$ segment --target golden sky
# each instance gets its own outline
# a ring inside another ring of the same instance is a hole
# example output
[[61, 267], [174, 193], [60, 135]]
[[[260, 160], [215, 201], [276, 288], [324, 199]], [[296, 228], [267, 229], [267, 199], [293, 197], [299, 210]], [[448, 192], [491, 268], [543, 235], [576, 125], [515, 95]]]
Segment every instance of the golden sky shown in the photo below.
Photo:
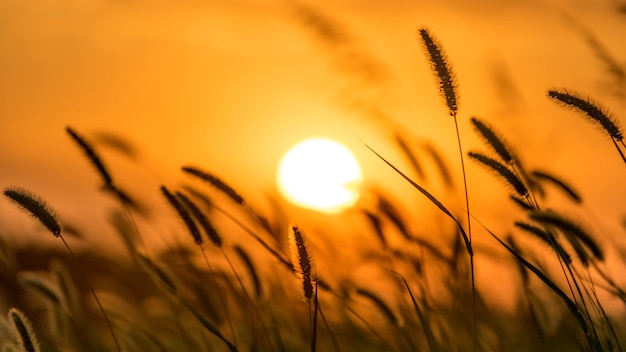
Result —
[[[303, 138], [318, 136], [334, 138], [349, 146], [361, 160], [368, 183], [406, 193], [409, 189], [363, 147], [359, 138], [402, 166], [407, 166], [389, 138], [398, 129], [416, 142], [434, 142], [455, 166], [457, 155], [454, 127], [443, 106], [415, 32], [424, 25], [436, 34], [449, 56], [459, 80], [461, 132], [468, 149], [482, 149], [468, 123], [470, 116], [479, 116], [501, 131], [529, 165], [553, 171], [581, 190], [597, 217], [605, 217], [608, 228], [615, 226], [624, 212], [626, 170], [608, 139], [580, 117], [555, 105], [544, 96], [548, 88], [561, 87], [589, 94], [609, 108], [624, 125], [626, 100], [611, 93], [610, 77], [584, 36], [592, 34], [624, 68], [626, 21], [617, 1], [470, 1], [328, 1], [311, 8], [334, 21], [343, 35], [333, 43], [305, 24], [291, 1], [80, 1], [60, 0], [36, 2], [1, 0], [0, 11], [0, 186], [18, 185], [39, 192], [69, 218], [79, 220], [86, 203], [98, 208], [97, 176], [63, 130], [69, 125], [93, 140], [104, 132], [125, 138], [138, 148], [138, 160], [131, 160], [102, 145], [103, 158], [126, 187], [139, 190], [150, 199], [158, 199], [158, 184], [174, 184], [182, 178], [179, 167], [190, 164], [212, 170], [255, 200], [272, 191], [276, 164], [285, 151]], [[503, 188], [483, 170], [474, 167], [471, 172], [472, 197], [478, 199], [477, 215], [492, 216], [494, 207], [504, 195]], [[0, 223], [9, 224], [14, 213], [6, 214], [4, 201], [0, 208]], [[452, 207], [463, 207], [461, 197], [453, 199]]]

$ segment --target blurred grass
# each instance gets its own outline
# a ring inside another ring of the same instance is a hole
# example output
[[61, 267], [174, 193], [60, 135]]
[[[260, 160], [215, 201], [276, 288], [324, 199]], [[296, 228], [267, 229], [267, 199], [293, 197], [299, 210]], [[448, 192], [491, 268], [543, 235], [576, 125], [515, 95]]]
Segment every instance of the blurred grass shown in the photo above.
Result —
[[[111, 213], [94, 215], [110, 218], [125, 251], [110, 251], [97, 240], [102, 231], [92, 228], [79, 233], [64, 223], [63, 230], [79, 248], [75, 256], [101, 299], [124, 351], [304, 351], [470, 351], [621, 351], [626, 339], [626, 289], [620, 279], [626, 271], [626, 250], [613, 240], [620, 234], [592, 233], [581, 218], [566, 216], [571, 208], [586, 211], [585, 196], [570, 186], [577, 176], [553, 170], [537, 170], [532, 161], [516, 155], [508, 159], [484, 164], [503, 179], [489, 178], [489, 189], [515, 190], [512, 178], [528, 189], [494, 205], [506, 210], [511, 202], [517, 211], [501, 213], [509, 228], [497, 233], [478, 219], [472, 244], [465, 234], [468, 224], [462, 221], [466, 211], [446, 206], [446, 200], [464, 197], [445, 159], [437, 158], [438, 145], [416, 145], [410, 135], [387, 120], [398, 146], [398, 155], [380, 157], [401, 175], [387, 182], [408, 182], [416, 188], [415, 197], [425, 196], [433, 211], [415, 212], [386, 192], [385, 185], [369, 191], [375, 202], [344, 216], [355, 223], [352, 230], [320, 229], [316, 223], [301, 224], [307, 234], [310, 259], [315, 263], [315, 295], [303, 296], [301, 278], [294, 274], [287, 240], [291, 213], [278, 209], [262, 210], [243, 201], [235, 185], [203, 170], [205, 183], [172, 187], [173, 193], [193, 201], [197, 209], [178, 204], [191, 213], [185, 224], [212, 222], [222, 241], [217, 247], [206, 223], [190, 237], [181, 220], [166, 228], [149, 228], [154, 216], [150, 209], [161, 205], [151, 204], [114, 186], [111, 176], [104, 177], [106, 194], [113, 199]], [[30, 319], [44, 351], [108, 351], [114, 346], [105, 322], [70, 256], [58, 246], [35, 243], [16, 244], [21, 231], [0, 232], [0, 309], [6, 311], [15, 306]], [[312, 8], [296, 8], [307, 28], [316, 31], [326, 46], [351, 49], [338, 55], [340, 74], [356, 77], [365, 88], [380, 85], [386, 71], [359, 49], [350, 36]], [[79, 144], [101, 175], [116, 175], [114, 170], [107, 170], [97, 145], [85, 140]], [[505, 272], [506, 282], [483, 265], [476, 266], [477, 286], [469, 279], [473, 268], [464, 255], [475, 252], [478, 264], [489, 263]], [[15, 348], [6, 319], [1, 321], [0, 336], [3, 351]], [[508, 284], [511, 306], [505, 308], [489, 288]], [[559, 193], [572, 199], [564, 209], [551, 209], [550, 198]], [[407, 158], [415, 174], [396, 168], [396, 159]], [[166, 246], [149, 246], [155, 232], [164, 239]], [[444, 186], [445, 197], [428, 190], [433, 184]], [[131, 158], [131, 148], [110, 137]], [[485, 139], [486, 150], [496, 149], [496, 142]], [[534, 231], [519, 225], [522, 220], [532, 224]], [[377, 101], [371, 109], [385, 111]], [[598, 51], [598, 40], [594, 38], [592, 49]], [[433, 229], [423, 233], [423, 222]], [[525, 150], [519, 145], [506, 150]], [[311, 318], [313, 300], [316, 320]], [[345, 63], [356, 58], [355, 66]], [[436, 162], [423, 162], [434, 156]], [[204, 235], [209, 241], [197, 240]], [[588, 133], [599, 133], [590, 127]]]

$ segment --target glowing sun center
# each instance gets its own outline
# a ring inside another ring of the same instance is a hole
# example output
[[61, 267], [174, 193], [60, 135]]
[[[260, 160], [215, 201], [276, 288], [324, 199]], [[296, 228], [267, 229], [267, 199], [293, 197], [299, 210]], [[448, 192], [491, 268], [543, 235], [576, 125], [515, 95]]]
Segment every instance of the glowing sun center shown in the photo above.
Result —
[[360, 167], [355, 157], [346, 147], [329, 139], [313, 138], [301, 142], [290, 149], [284, 156], [279, 164], [277, 178], [279, 189], [287, 199], [298, 205], [326, 212], [337, 212], [356, 203], [359, 196], [357, 186], [362, 180], [362, 175]]

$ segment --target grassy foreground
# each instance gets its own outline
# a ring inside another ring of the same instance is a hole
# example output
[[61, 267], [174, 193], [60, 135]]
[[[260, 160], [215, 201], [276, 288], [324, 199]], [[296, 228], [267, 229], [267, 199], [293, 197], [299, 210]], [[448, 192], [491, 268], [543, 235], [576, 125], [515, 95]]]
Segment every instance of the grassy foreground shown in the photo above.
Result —
[[[473, 351], [621, 351], [626, 341], [626, 316], [611, 311], [601, 297], [626, 305], [626, 293], [616, 274], [626, 273], [626, 262], [607, 270], [606, 257], [626, 254], [561, 210], [547, 208], [543, 202], [548, 192], [562, 192], [574, 205], [583, 206], [582, 197], [564, 181], [550, 172], [528, 168], [501, 134], [486, 121], [459, 113], [457, 80], [441, 44], [427, 28], [421, 28], [418, 34], [450, 118], [468, 118], [484, 143], [483, 151], [464, 151], [463, 138], [456, 127], [459, 155], [464, 182], [458, 196], [464, 197], [466, 208], [462, 213], [450, 208], [419, 181], [419, 156], [402, 138], [396, 142], [416, 170], [401, 170], [366, 144], [384, 167], [390, 167], [436, 209], [440, 232], [426, 237], [413, 233], [412, 220], [388, 196], [379, 193], [375, 208], [359, 210], [362, 222], [368, 227], [367, 243], [350, 249], [351, 257], [376, 269], [380, 281], [361, 280], [350, 272], [352, 263], [333, 256], [333, 237], [324, 237], [324, 242], [278, 214], [263, 214], [236, 191], [236, 186], [201, 168], [185, 165], [180, 172], [199, 183], [192, 187], [161, 186], [162, 199], [180, 219], [179, 232], [187, 231], [186, 240], [155, 251], [148, 250], [146, 231], [137, 220], [146, 216], [138, 202], [117, 186], [115, 175], [91, 142], [69, 126], [66, 132], [101, 177], [103, 191], [118, 202], [111, 221], [128, 252], [112, 257], [95, 247], [75, 251], [69, 233], [49, 202], [38, 197], [35, 191], [2, 184], [4, 199], [43, 225], [41, 232], [58, 238], [58, 247], [36, 251], [11, 247], [5, 239], [0, 244], [0, 300], [7, 314], [0, 327], [1, 351]], [[495, 187], [505, 184], [511, 196], [501, 202], [513, 202], [519, 208], [510, 221], [510, 232], [496, 233], [474, 216], [465, 177], [465, 163], [476, 162], [493, 174]], [[513, 311], [493, 309], [475, 282], [475, 236], [485, 236], [501, 250], [495, 256], [519, 283], [518, 301]], [[593, 99], [564, 89], [547, 90], [547, 98], [596, 124], [588, 133], [604, 133], [617, 152], [616, 163], [626, 164], [626, 146], [617, 119]], [[227, 220], [245, 239], [235, 238], [215, 227], [215, 219]], [[3, 233], [1, 240], [21, 234]]]

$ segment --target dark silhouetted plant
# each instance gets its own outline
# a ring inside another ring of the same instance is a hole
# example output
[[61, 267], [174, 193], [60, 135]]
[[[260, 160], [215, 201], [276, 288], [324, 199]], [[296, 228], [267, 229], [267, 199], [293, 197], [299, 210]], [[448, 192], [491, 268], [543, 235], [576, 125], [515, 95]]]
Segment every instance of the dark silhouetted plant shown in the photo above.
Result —
[[115, 344], [118, 351], [121, 351], [121, 349], [111, 323], [99, 299], [90, 283], [84, 271], [78, 262], [73, 252], [61, 232], [61, 228], [56, 217], [51, 209], [43, 200], [31, 193], [25, 190], [16, 188], [9, 188], [4, 190], [4, 194], [20, 208], [24, 210], [42, 223], [55, 237], [60, 238], [80, 272], [91, 293], [99, 307], [108, 327]]

